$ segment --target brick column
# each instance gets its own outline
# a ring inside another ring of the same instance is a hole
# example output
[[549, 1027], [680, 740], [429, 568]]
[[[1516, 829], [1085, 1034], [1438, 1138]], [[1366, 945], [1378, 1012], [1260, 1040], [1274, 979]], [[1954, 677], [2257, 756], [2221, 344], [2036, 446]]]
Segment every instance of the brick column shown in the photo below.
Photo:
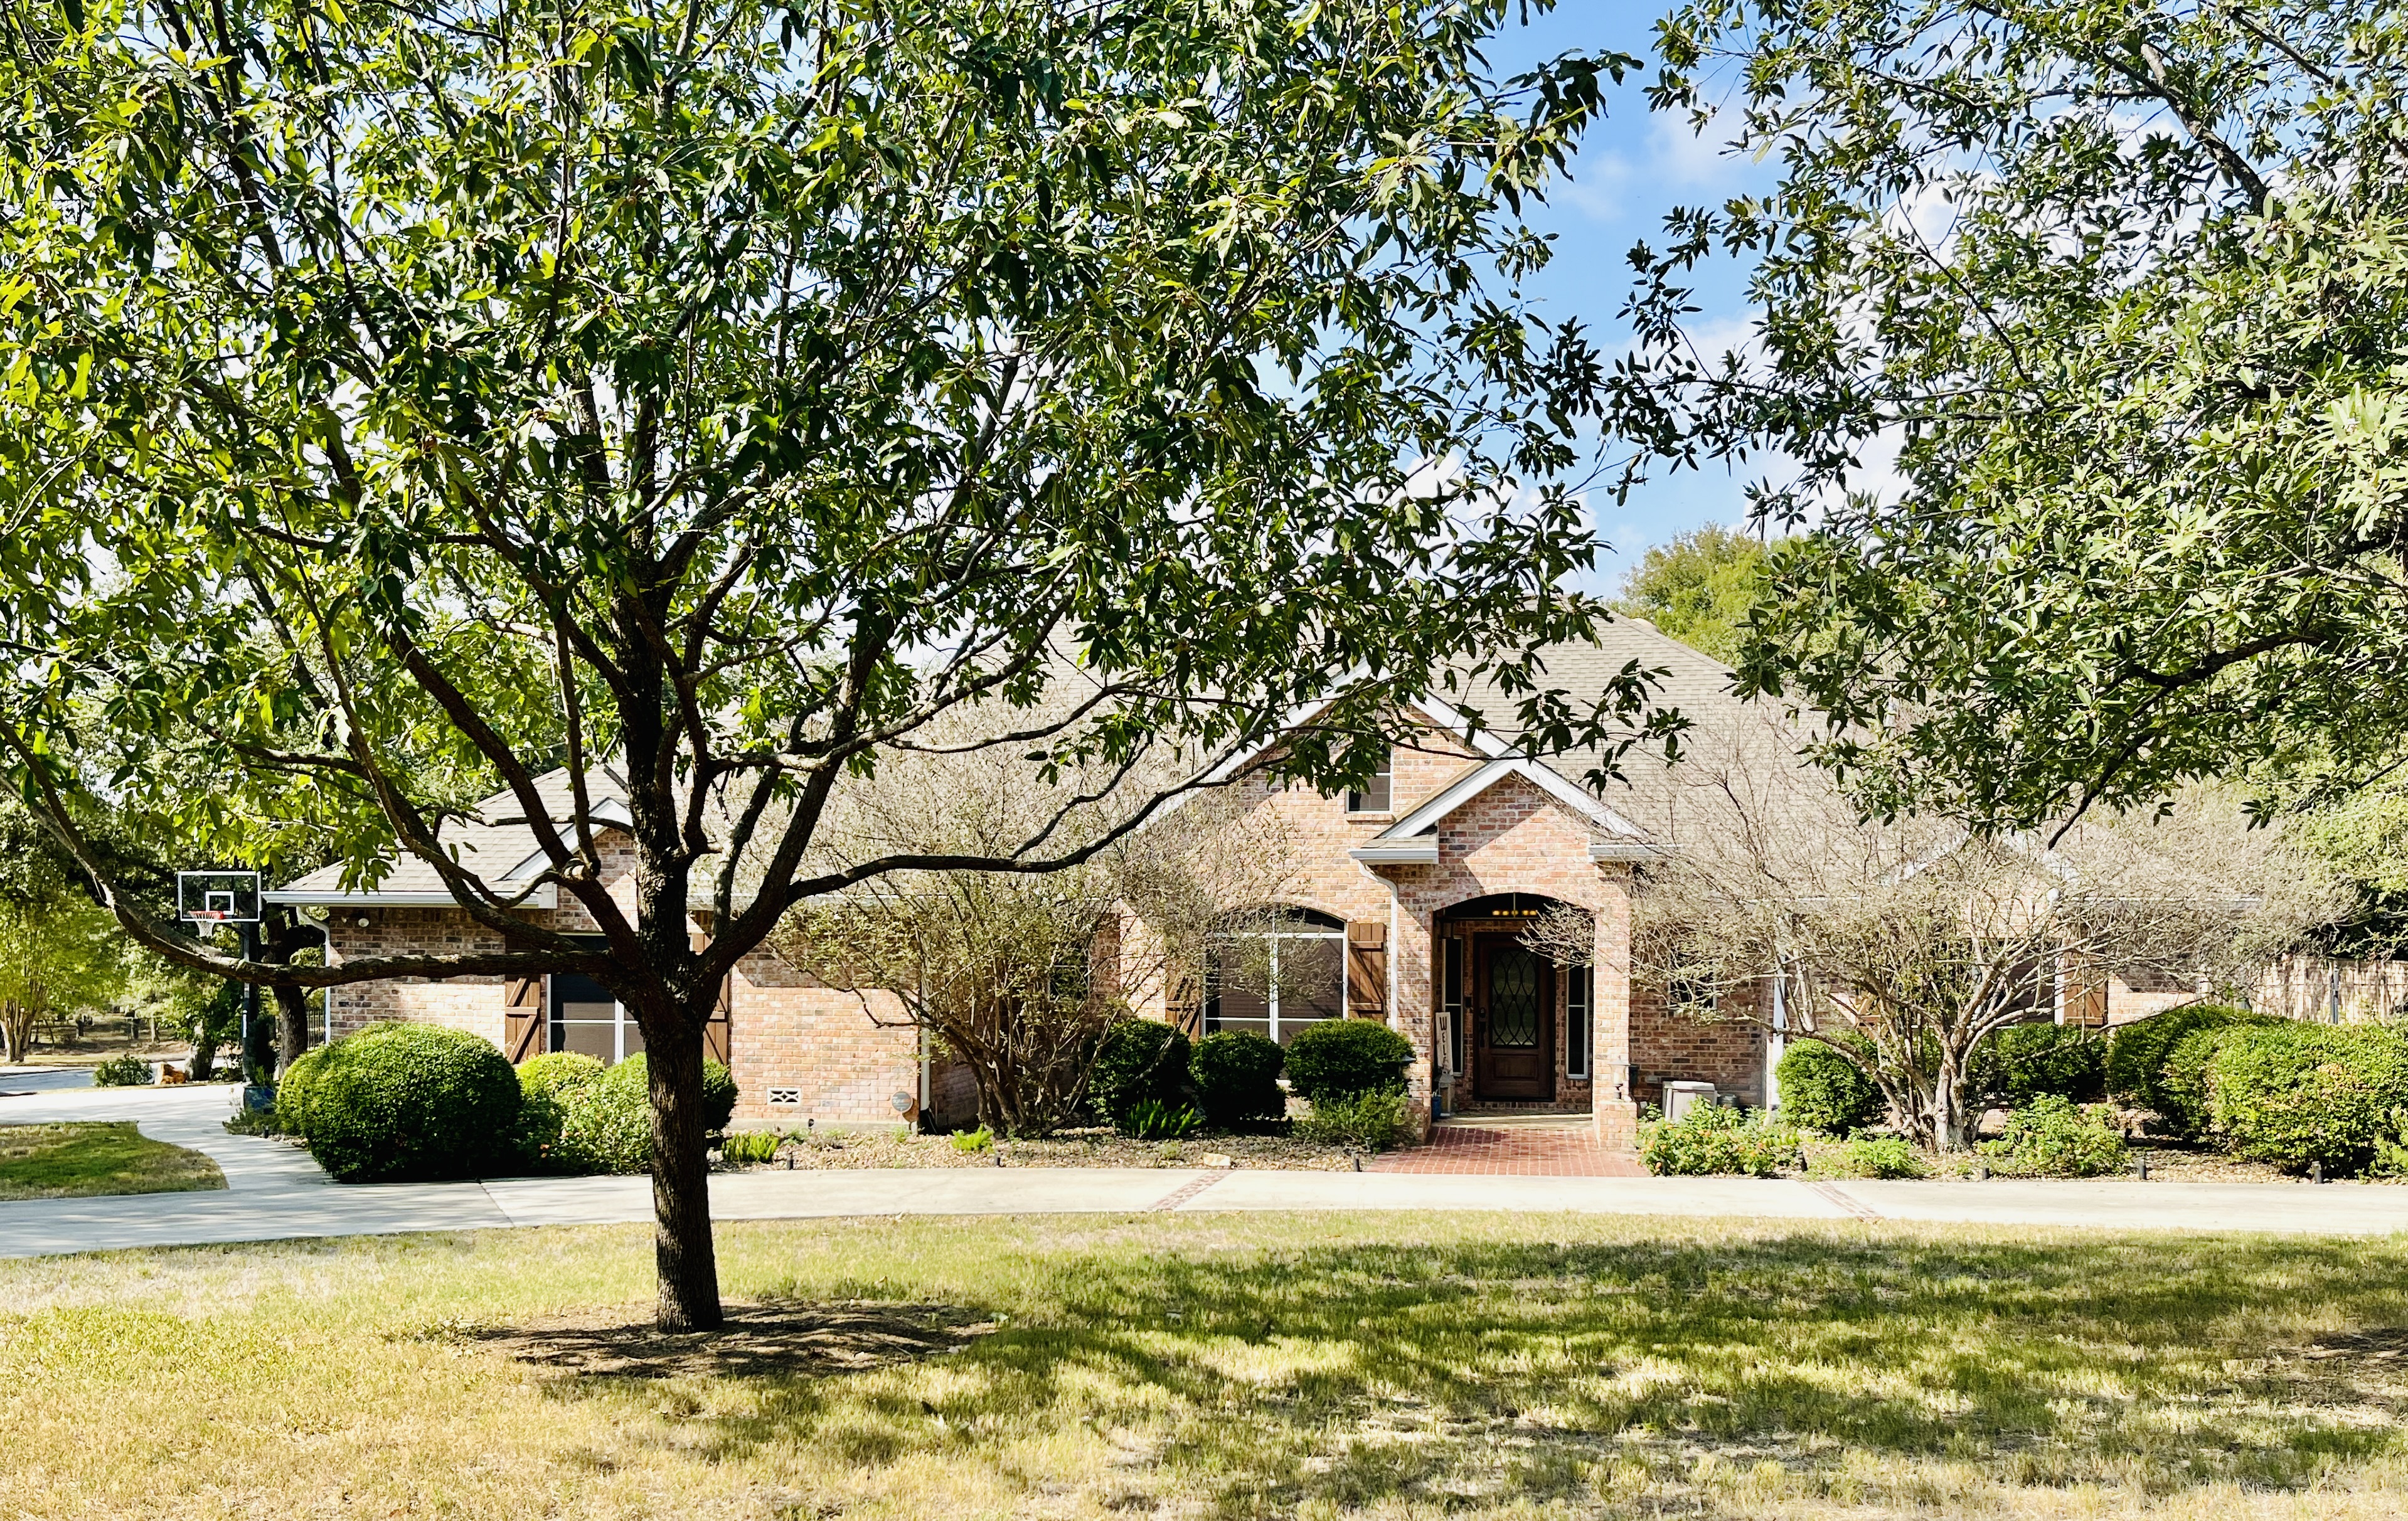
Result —
[[1631, 1051], [1630, 870], [1625, 865], [1599, 863], [1595, 916], [1596, 936], [1593, 968], [1594, 1070], [1593, 1112], [1597, 1137], [1603, 1147], [1627, 1152], [1635, 1149], [1638, 1110], [1628, 1089]]

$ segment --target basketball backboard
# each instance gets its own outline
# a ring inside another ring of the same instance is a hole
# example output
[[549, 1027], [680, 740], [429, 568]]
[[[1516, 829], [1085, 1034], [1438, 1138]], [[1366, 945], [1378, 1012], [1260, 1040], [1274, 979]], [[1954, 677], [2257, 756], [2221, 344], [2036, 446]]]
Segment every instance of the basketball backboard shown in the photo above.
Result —
[[262, 918], [259, 873], [245, 871], [199, 871], [178, 873], [178, 917], [204, 928], [217, 924], [255, 924]]

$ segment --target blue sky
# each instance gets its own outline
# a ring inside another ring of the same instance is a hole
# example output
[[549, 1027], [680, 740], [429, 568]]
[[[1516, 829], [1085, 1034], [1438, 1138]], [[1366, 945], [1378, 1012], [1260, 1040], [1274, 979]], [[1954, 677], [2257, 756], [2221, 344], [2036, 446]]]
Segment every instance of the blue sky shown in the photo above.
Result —
[[[1767, 169], [1728, 156], [1711, 129], [1703, 139], [1692, 133], [1684, 116], [1650, 114], [1642, 86], [1653, 74], [1651, 44], [1657, 7], [1612, 0], [1567, 0], [1558, 9], [1526, 25], [1510, 22], [1489, 51], [1492, 63], [1507, 76], [1569, 51], [1623, 51], [1651, 62], [1609, 93], [1609, 115], [1587, 136], [1570, 184], [1559, 184], [1531, 215], [1532, 224], [1555, 236], [1554, 263], [1529, 286], [1552, 318], [1579, 317], [1604, 347], [1620, 348], [1626, 332], [1615, 317], [1630, 283], [1626, 253], [1635, 240], [1659, 244], [1662, 216], [1674, 206], [1718, 203], [1733, 193], [1770, 186]], [[1601, 535], [1610, 547], [1588, 590], [1611, 591], [1647, 547], [1710, 520], [1734, 525], [1743, 519], [1742, 478], [1709, 466], [1708, 471], [1652, 479], [1621, 505], [1602, 494], [1590, 501]], [[1696, 335], [1715, 348], [1742, 335], [1747, 320], [1743, 267], [1725, 263], [1697, 282]]]

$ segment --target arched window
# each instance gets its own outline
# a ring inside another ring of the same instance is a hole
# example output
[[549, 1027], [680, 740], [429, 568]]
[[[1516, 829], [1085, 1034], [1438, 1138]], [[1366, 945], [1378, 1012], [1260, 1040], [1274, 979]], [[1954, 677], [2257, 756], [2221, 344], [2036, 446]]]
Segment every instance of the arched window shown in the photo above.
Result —
[[1345, 931], [1343, 920], [1310, 909], [1272, 908], [1238, 917], [1211, 940], [1207, 961], [1205, 1027], [1208, 1031], [1250, 1031], [1284, 1044], [1308, 1024], [1344, 1015]]

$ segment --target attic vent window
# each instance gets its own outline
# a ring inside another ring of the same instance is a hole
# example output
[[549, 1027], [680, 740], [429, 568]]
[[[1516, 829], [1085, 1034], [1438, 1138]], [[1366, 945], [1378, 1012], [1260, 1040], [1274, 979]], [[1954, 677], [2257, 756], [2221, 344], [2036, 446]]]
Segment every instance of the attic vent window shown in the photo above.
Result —
[[1383, 752], [1378, 770], [1363, 789], [1350, 789], [1346, 795], [1346, 806], [1349, 813], [1386, 813], [1391, 811], [1393, 786], [1393, 751]]

